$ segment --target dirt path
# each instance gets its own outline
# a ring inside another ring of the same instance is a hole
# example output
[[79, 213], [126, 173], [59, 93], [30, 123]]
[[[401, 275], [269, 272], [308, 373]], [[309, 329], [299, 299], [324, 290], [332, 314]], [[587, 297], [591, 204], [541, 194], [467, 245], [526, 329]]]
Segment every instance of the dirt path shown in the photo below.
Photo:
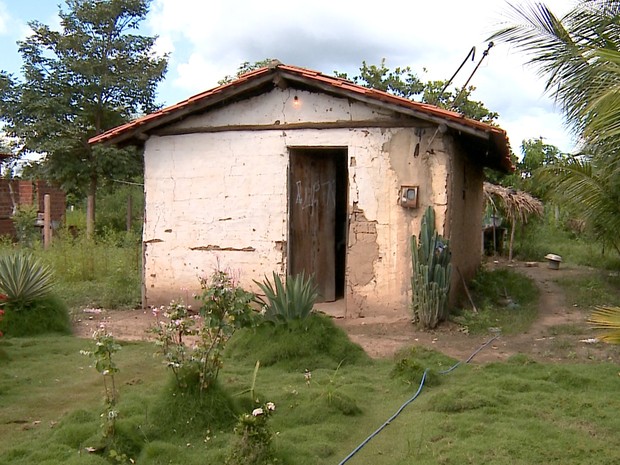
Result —
[[[558, 361], [620, 360], [618, 349], [601, 343], [590, 344], [579, 341], [591, 338], [592, 334], [585, 322], [586, 312], [567, 302], [561, 287], [556, 282], [559, 277], [590, 275], [596, 271], [588, 268], [564, 267], [559, 270], [552, 270], [542, 263], [532, 266], [521, 263], [489, 263], [489, 267], [510, 267], [530, 277], [540, 289], [539, 316], [528, 332], [512, 336], [501, 336], [488, 347], [477, 355], [475, 360], [480, 363], [504, 360], [517, 353], [524, 353], [537, 360]], [[456, 359], [464, 359], [494, 335], [466, 335], [459, 326], [453, 323], [443, 324], [439, 330], [429, 332], [416, 330], [408, 318], [396, 321], [368, 318], [357, 319], [335, 319], [336, 324], [346, 330], [352, 340], [362, 346], [373, 357], [390, 357], [403, 347], [416, 345], [434, 348]], [[140, 310], [120, 311], [102, 311], [94, 309], [85, 309], [75, 322], [75, 333], [88, 338], [102, 321], [118, 338], [126, 340], [145, 340], [149, 338], [146, 329], [154, 322], [154, 318], [149, 311]]]

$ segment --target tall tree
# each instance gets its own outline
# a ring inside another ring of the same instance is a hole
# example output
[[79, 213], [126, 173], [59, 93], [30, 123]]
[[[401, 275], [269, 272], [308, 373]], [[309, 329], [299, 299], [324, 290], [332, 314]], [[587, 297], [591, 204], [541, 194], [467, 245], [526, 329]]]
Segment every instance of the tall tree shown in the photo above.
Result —
[[98, 184], [102, 178], [123, 178], [141, 172], [142, 158], [136, 151], [89, 145], [88, 139], [126, 121], [135, 116], [155, 109], [156, 86], [163, 79], [167, 65], [167, 57], [156, 56], [153, 50], [155, 38], [137, 34], [137, 29], [147, 14], [151, 0], [65, 0], [65, 8], [58, 7], [61, 27], [58, 32], [36, 21], [28, 23], [33, 33], [18, 44], [23, 63], [21, 79], [0, 71], [0, 113], [6, 124], [5, 131], [20, 140], [20, 153], [37, 152], [45, 154], [44, 168], [50, 178], [58, 182], [67, 190], [84, 192], [88, 195], [87, 218], [87, 233], [93, 235], [95, 216], [95, 196]]
[[335, 71], [335, 76], [346, 79], [350, 79], [355, 83], [367, 87], [385, 91], [404, 98], [428, 103], [459, 112], [470, 118], [490, 123], [496, 120], [499, 115], [487, 109], [482, 102], [471, 100], [470, 95], [476, 89], [472, 85], [464, 89], [444, 90], [447, 81], [440, 80], [423, 82], [417, 76], [410, 67], [398, 67], [393, 70], [387, 67], [385, 57], [379, 65], [370, 65], [364, 60], [360, 69], [360, 74], [351, 78], [345, 73]]

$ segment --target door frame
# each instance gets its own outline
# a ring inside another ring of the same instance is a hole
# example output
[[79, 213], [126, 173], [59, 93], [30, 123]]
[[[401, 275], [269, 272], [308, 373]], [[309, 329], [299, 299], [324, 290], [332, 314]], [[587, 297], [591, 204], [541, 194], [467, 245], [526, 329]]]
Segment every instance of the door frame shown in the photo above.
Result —
[[288, 146], [287, 183], [287, 240], [286, 253], [287, 257], [286, 270], [287, 276], [291, 274], [291, 258], [295, 253], [291, 239], [293, 193], [296, 185], [291, 176], [291, 170], [292, 158], [297, 154], [302, 154], [310, 152], [315, 152], [322, 156], [333, 155], [335, 160], [336, 174], [336, 201], [335, 212], [336, 216], [334, 236], [335, 258], [334, 268], [335, 278], [335, 301], [344, 299], [346, 294], [346, 270], [348, 247], [349, 223], [349, 209], [348, 205], [349, 191], [349, 154], [347, 146]]

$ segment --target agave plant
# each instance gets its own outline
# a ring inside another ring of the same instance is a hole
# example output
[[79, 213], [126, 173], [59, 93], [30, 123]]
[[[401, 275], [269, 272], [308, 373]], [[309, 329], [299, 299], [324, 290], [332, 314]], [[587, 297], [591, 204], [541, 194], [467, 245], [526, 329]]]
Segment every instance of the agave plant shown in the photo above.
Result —
[[0, 256], [0, 292], [6, 296], [6, 300], [13, 308], [17, 310], [34, 301], [43, 298], [50, 294], [53, 288], [54, 282], [52, 270], [49, 266], [42, 264], [38, 259], [27, 253], [19, 252], [17, 253]]
[[275, 323], [275, 324], [286, 323], [293, 320], [303, 320], [307, 318], [312, 311], [318, 295], [317, 287], [312, 276], [306, 277], [303, 272], [294, 276], [288, 276], [285, 285], [281, 280], [280, 276], [273, 272], [273, 284], [266, 276], [263, 283], [254, 281], [259, 287], [265, 295], [265, 299], [257, 296], [256, 301], [264, 307], [265, 311], [264, 318], [268, 321]]
[[607, 332], [598, 337], [599, 339], [605, 342], [615, 344], [620, 344], [620, 307], [597, 307], [587, 321], [592, 325], [593, 329], [602, 330], [606, 330]]

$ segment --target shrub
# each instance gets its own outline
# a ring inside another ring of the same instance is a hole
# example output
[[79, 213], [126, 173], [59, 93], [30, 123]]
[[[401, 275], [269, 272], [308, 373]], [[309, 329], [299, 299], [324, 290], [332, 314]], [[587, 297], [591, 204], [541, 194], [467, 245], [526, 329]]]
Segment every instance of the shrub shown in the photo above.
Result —
[[38, 213], [37, 208], [33, 205], [20, 205], [15, 213], [12, 217], [15, 230], [18, 241], [25, 246], [30, 247], [40, 240], [41, 236], [41, 231], [36, 225], [36, 221], [38, 217]]
[[54, 283], [53, 276], [51, 268], [45, 265], [28, 253], [22, 252], [17, 252], [0, 257], [0, 291], [6, 295], [7, 307], [15, 311], [23, 310], [33, 301], [44, 298], [51, 293]]
[[[218, 270], [209, 278], [201, 278], [202, 293], [195, 298], [201, 302], [198, 312], [202, 321], [195, 330], [196, 318], [185, 305], [173, 302], [165, 311], [164, 316], [168, 318], [169, 322], [160, 322], [152, 330], [158, 338], [157, 343], [162, 349], [166, 365], [172, 369], [180, 387], [189, 387], [188, 380], [194, 379], [194, 374], [198, 375], [200, 390], [207, 389], [216, 379], [223, 363], [222, 352], [229, 339], [238, 328], [251, 326], [255, 323], [254, 311], [251, 306], [254, 295], [241, 288], [229, 274]], [[198, 338], [192, 348], [187, 348], [182, 341], [185, 335]]]
[[303, 272], [294, 276], [288, 276], [284, 285], [279, 275], [273, 272], [273, 285], [266, 276], [263, 283], [253, 281], [258, 285], [265, 295], [267, 302], [261, 297], [257, 297], [256, 301], [263, 306], [265, 320], [275, 324], [281, 324], [286, 323], [292, 320], [304, 320], [309, 316], [312, 311], [318, 295], [317, 287], [312, 277], [306, 277]]
[[395, 358], [395, 365], [391, 372], [391, 376], [402, 380], [408, 384], [417, 385], [421, 382], [422, 376], [426, 371], [425, 386], [431, 386], [440, 384], [440, 372], [447, 370], [456, 363], [456, 361], [440, 353], [428, 349], [417, 347], [413, 347], [399, 351]]

